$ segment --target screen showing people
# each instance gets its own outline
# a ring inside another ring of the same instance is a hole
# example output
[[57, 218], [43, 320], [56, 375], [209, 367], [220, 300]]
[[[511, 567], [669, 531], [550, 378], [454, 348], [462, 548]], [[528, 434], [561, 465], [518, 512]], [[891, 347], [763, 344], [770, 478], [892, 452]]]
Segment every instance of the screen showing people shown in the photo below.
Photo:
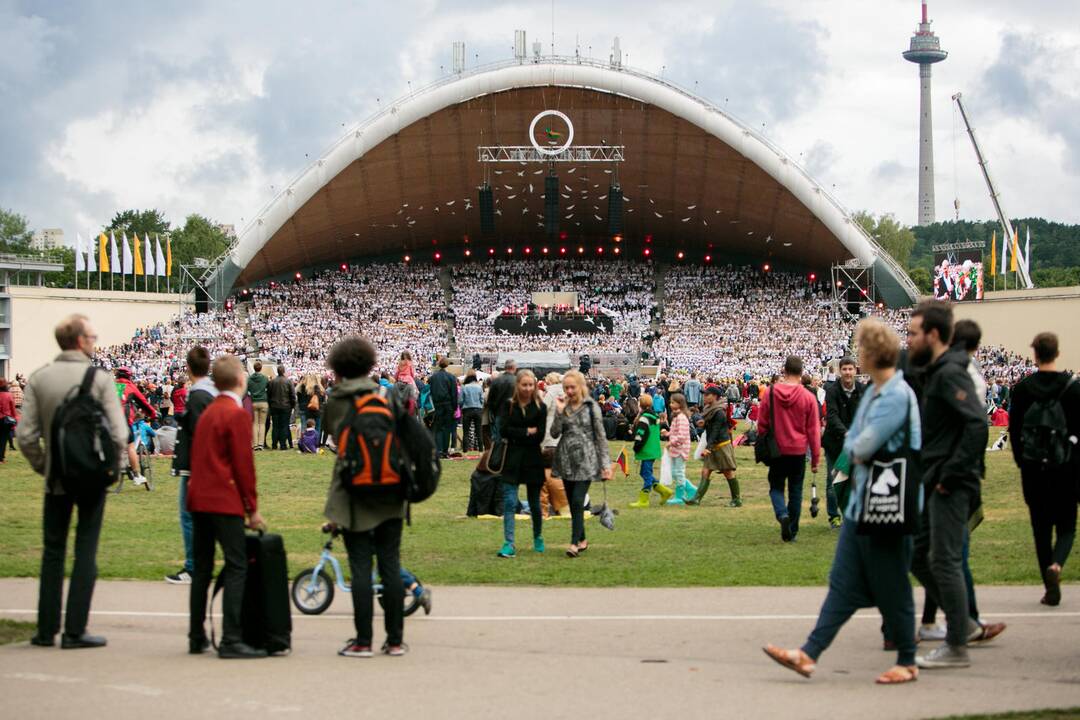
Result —
[[967, 301], [982, 300], [984, 296], [984, 276], [981, 250], [972, 251], [954, 251], [935, 254], [933, 289], [935, 299], [945, 301]]

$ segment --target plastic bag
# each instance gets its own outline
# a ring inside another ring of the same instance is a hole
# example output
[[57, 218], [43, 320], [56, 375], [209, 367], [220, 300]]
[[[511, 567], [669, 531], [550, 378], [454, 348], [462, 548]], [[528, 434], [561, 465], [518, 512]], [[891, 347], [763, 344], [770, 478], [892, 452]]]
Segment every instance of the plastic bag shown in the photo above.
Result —
[[673, 485], [672, 470], [672, 463], [670, 454], [665, 450], [661, 458], [660, 475], [660, 484], [669, 487]]
[[707, 440], [706, 433], [702, 431], [699, 438], [693, 457], [696, 460], [700, 460], [703, 456], [704, 451], [707, 449]]

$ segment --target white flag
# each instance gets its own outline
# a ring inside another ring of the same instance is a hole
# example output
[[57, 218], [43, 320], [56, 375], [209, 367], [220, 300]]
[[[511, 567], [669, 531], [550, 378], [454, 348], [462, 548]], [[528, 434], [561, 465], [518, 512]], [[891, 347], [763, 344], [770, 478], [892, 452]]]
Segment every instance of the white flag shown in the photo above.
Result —
[[1028, 226], [1026, 236], [1025, 255], [1025, 259], [1024, 263], [1029, 274], [1031, 270], [1030, 247], [1030, 226]]
[[148, 234], [144, 234], [144, 250], [143, 254], [144, 270], [144, 274], [148, 277], [155, 274], [155, 264], [153, 256], [151, 253], [151, 248]]
[[86, 270], [85, 259], [83, 253], [83, 242], [80, 233], [77, 233], [75, 247], [75, 268], [76, 272], [80, 272]]
[[98, 269], [95, 257], [97, 252], [97, 244], [95, 236], [91, 235], [86, 248], [86, 268], [88, 272], [96, 272]]
[[130, 244], [126, 236], [126, 231], [122, 234], [123, 274], [128, 275], [133, 273], [133, 257]]
[[1000, 271], [1002, 275], [1005, 275], [1007, 271], [1007, 266], [1006, 262], [1008, 253], [1009, 241], [1012, 239], [1005, 236], [1008, 234], [1003, 231], [1001, 261], [1001, 267]]
[[114, 274], [122, 274], [122, 267], [119, 258], [114, 232], [110, 232], [110, 249], [111, 247], [110, 258], [111, 272]]
[[160, 239], [157, 235], [155, 238], [155, 254], [156, 274], [160, 277], [166, 276], [166, 261], [160, 245]]

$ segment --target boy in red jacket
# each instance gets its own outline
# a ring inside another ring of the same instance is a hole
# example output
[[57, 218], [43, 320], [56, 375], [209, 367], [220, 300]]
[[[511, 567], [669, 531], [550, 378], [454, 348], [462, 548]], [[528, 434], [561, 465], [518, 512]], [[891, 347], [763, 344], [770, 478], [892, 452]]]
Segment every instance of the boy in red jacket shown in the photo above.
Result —
[[246, 390], [246, 377], [240, 360], [228, 354], [213, 361], [212, 377], [219, 394], [200, 417], [193, 444], [187, 500], [193, 521], [193, 546], [194, 564], [190, 600], [189, 653], [201, 654], [209, 647], [204, 628], [207, 599], [214, 564], [215, 542], [221, 545], [225, 563], [224, 567], [223, 632], [218, 657], [240, 659], [266, 657], [267, 651], [250, 647], [241, 641], [241, 612], [247, 566], [244, 527], [257, 528], [265, 525], [257, 509], [256, 481], [252, 445], [252, 423], [241, 402]]
[[[803, 363], [799, 357], [790, 356], [785, 360], [783, 381], [773, 384], [761, 401], [758, 414], [758, 435], [772, 430], [781, 456], [773, 459], [769, 469], [770, 497], [780, 528], [783, 542], [795, 542], [798, 531], [808, 447], [811, 455], [811, 472], [817, 474], [820, 458], [821, 426], [816, 398], [802, 385]], [[788, 503], [784, 504], [785, 483], [788, 490]]]

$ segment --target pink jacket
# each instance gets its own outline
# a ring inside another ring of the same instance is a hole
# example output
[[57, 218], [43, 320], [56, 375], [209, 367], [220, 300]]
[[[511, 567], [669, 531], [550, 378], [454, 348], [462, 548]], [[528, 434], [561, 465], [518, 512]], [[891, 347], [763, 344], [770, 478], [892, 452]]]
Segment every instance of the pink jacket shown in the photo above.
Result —
[[685, 460], [689, 459], [691, 446], [689, 421], [685, 414], [681, 413], [676, 413], [672, 422], [669, 433], [669, 438], [668, 451], [672, 458], [679, 458]]

